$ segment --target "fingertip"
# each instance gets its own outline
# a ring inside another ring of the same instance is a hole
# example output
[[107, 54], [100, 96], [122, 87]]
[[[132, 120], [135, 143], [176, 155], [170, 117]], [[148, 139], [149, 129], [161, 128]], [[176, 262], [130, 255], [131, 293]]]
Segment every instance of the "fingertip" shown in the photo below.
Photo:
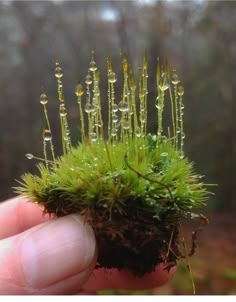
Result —
[[1, 262], [0, 271], [0, 284], [5, 284], [0, 289], [0, 294], [62, 294], [66, 293], [77, 292], [84, 283], [88, 279], [94, 268], [96, 261], [97, 253], [95, 237], [92, 228], [76, 215], [71, 215], [49, 221], [36, 226], [16, 236], [5, 239], [0, 242], [0, 258]]
[[102, 268], [96, 269], [94, 271], [87, 282], [83, 287], [84, 290], [104, 290], [108, 289], [131, 290], [137, 290], [152, 289], [160, 286], [168, 282], [174, 274], [176, 267], [171, 268], [170, 271], [165, 270], [163, 264], [159, 264], [156, 268], [154, 272], [148, 273], [141, 277], [134, 276], [132, 273], [124, 269], [120, 270], [114, 269], [106, 269]]
[[22, 243], [21, 250], [22, 264], [25, 277], [27, 284], [32, 288], [36, 288], [41, 289], [71, 277], [85, 270], [94, 260], [96, 252], [96, 242], [92, 229], [88, 224], [84, 223], [81, 217], [77, 215], [69, 215], [41, 225], [33, 231], [26, 235]]

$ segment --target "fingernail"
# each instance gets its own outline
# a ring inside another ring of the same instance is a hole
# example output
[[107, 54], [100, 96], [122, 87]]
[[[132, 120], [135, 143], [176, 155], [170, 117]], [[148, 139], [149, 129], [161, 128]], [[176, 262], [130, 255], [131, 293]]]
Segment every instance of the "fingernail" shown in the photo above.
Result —
[[25, 280], [28, 286], [32, 288], [45, 288], [48, 286], [70, 277], [83, 271], [91, 264], [94, 259], [96, 244], [94, 234], [91, 227], [83, 222], [82, 217], [75, 215], [71, 215], [53, 220], [45, 223], [28, 231], [24, 237], [21, 246], [21, 257]]

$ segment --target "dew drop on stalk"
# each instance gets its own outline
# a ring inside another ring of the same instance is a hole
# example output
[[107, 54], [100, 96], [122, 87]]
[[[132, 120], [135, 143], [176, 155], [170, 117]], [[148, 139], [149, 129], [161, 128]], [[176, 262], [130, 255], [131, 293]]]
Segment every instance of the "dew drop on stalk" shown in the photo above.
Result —
[[157, 103], [156, 101], [155, 106], [159, 111], [161, 108], [161, 107], [158, 101]]
[[178, 76], [175, 70], [173, 70], [172, 79], [171, 81], [173, 85], [177, 85], [179, 83]]
[[141, 123], [145, 123], [146, 119], [145, 113], [143, 110], [140, 114], [140, 118], [139, 118]]
[[96, 61], [91, 61], [90, 64], [89, 68], [91, 72], [92, 70], [92, 72], [97, 70], [97, 66], [95, 62]]
[[184, 92], [184, 90], [183, 86], [179, 86], [178, 89], [178, 94], [179, 96], [183, 96]]
[[92, 111], [92, 107], [90, 103], [86, 103], [84, 107], [84, 109], [86, 113], [90, 113]]
[[159, 85], [159, 89], [163, 92], [169, 88], [169, 86], [166, 74], [164, 73], [163, 72], [160, 78]]
[[127, 102], [123, 101], [120, 101], [119, 105], [118, 106], [119, 110], [122, 112], [128, 112], [129, 111], [129, 107]]
[[113, 123], [117, 123], [118, 122], [118, 118], [117, 114], [113, 114], [112, 117], [112, 121]]
[[64, 76], [63, 75], [62, 69], [58, 64], [57, 62], [57, 67], [55, 69], [55, 76], [56, 78], [60, 79]]
[[52, 137], [51, 131], [47, 129], [46, 128], [43, 132], [43, 137], [44, 141], [47, 141], [45, 142], [50, 141], [51, 141]]
[[111, 136], [113, 137], [117, 135], [117, 129], [115, 128], [114, 127], [111, 131]]
[[69, 136], [70, 135], [70, 131], [68, 127], [66, 129], [66, 135]]
[[141, 104], [140, 107], [140, 112], [145, 112], [145, 108], [143, 104]]
[[92, 78], [90, 74], [88, 74], [85, 79], [85, 83], [88, 85], [91, 85], [92, 83]]
[[33, 159], [34, 158], [33, 154], [29, 153], [28, 153], [25, 155], [27, 159]]
[[91, 140], [92, 142], [96, 142], [97, 138], [97, 136], [96, 132], [92, 132], [91, 135]]
[[140, 127], [137, 127], [135, 133], [136, 137], [141, 137], [141, 131]]
[[40, 103], [44, 105], [47, 104], [48, 100], [48, 99], [46, 94], [42, 94], [40, 97]]
[[130, 128], [129, 121], [128, 120], [124, 120], [122, 123], [123, 128], [126, 130], [128, 130]]
[[61, 88], [63, 87], [62, 81], [59, 79], [58, 80], [58, 87]]
[[115, 73], [111, 71], [110, 73], [109, 71], [108, 77], [108, 81], [111, 83], [115, 83], [117, 80], [116, 74]]
[[112, 104], [112, 112], [117, 112], [119, 109], [117, 104]]
[[62, 105], [60, 107], [60, 115], [61, 117], [65, 117], [67, 114], [65, 107]]
[[81, 96], [84, 94], [83, 88], [81, 84], [79, 83], [76, 87], [75, 94], [80, 97]]

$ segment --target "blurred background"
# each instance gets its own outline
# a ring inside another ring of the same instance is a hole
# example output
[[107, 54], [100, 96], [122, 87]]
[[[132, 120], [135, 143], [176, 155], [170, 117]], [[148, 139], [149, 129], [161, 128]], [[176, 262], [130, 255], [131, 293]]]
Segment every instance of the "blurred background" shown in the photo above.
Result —
[[[149, 63], [149, 99], [155, 98], [155, 73], [157, 57], [163, 60], [168, 59], [171, 67], [176, 68], [185, 88], [185, 128], [186, 136], [185, 151], [188, 158], [194, 162], [197, 172], [206, 176], [204, 182], [219, 184], [211, 189], [215, 195], [211, 197], [205, 211], [211, 222], [200, 235], [197, 255], [192, 260], [192, 268], [198, 294], [236, 294], [236, 237], [235, 233], [236, 219], [236, 189], [234, 188], [236, 180], [236, 81], [236, 1], [169, 1], [147, 0], [125, 1], [0, 1], [0, 185], [0, 201], [15, 196], [12, 187], [16, 186], [21, 174], [28, 171], [35, 172], [35, 162], [26, 159], [24, 154], [29, 153], [42, 156], [42, 130], [44, 126], [42, 107], [39, 102], [40, 94], [45, 91], [49, 97], [48, 109], [54, 135], [54, 142], [59, 142], [59, 122], [56, 81], [54, 76], [55, 60], [59, 60], [64, 72], [63, 80], [66, 100], [73, 136], [77, 132], [78, 118], [76, 98], [74, 93], [76, 84], [84, 81], [91, 55], [91, 50], [95, 50], [95, 59], [101, 70], [102, 83], [101, 87], [104, 103], [106, 99], [106, 56], [111, 55], [113, 60], [114, 68], [119, 78], [117, 85], [118, 98], [122, 81], [120, 53], [126, 53], [136, 73], [146, 51]], [[170, 283], [154, 291], [153, 293], [172, 294], [192, 294], [191, 282], [185, 265], [180, 265], [175, 276]], [[151, 115], [148, 130], [152, 131], [155, 115]], [[60, 151], [59, 143], [55, 146]]]

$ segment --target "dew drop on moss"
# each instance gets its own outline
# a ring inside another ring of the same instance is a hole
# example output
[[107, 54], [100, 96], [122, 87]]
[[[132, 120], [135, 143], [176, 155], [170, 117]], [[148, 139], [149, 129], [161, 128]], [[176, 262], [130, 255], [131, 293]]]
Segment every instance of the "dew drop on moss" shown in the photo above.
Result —
[[117, 129], [115, 128], [114, 127], [111, 131], [111, 136], [113, 137], [117, 135]]
[[85, 83], [88, 85], [91, 85], [92, 83], [92, 78], [90, 74], [88, 74], [85, 79]]
[[115, 83], [117, 80], [116, 74], [114, 72], [110, 72], [108, 76], [108, 81], [111, 83]]
[[179, 83], [178, 76], [175, 70], [174, 69], [172, 76], [172, 80], [171, 81], [173, 85], [177, 85]]
[[119, 110], [122, 112], [128, 112], [129, 111], [129, 107], [127, 102], [123, 101], [121, 101], [118, 106]]
[[60, 107], [60, 115], [61, 117], [65, 117], [67, 114], [65, 107], [62, 105]]
[[96, 142], [97, 138], [97, 134], [94, 132], [92, 132], [91, 135], [91, 140], [92, 142]]
[[34, 157], [33, 154], [29, 153], [28, 153], [25, 155], [27, 159], [32, 159]]
[[117, 112], [119, 109], [117, 104], [113, 104], [112, 107], [112, 112]]
[[96, 61], [91, 61], [90, 64], [89, 69], [93, 72], [97, 70], [97, 66], [95, 62]]
[[128, 130], [130, 128], [129, 121], [128, 120], [124, 120], [122, 123], [123, 128], [126, 130]]
[[182, 86], [179, 86], [178, 89], [178, 94], [179, 96], [183, 96], [184, 92], [184, 90]]
[[84, 107], [84, 109], [86, 113], [90, 113], [92, 111], [92, 107], [90, 103], [86, 103]]
[[63, 76], [62, 68], [59, 66], [58, 65], [55, 69], [55, 77], [59, 79], [61, 79]]
[[52, 137], [51, 131], [47, 129], [43, 131], [43, 137], [44, 141], [47, 141], [45, 142], [50, 141], [51, 141]]
[[40, 103], [44, 105], [47, 104], [48, 100], [48, 99], [46, 94], [42, 94], [40, 97]]
[[118, 121], [118, 116], [115, 114], [113, 114], [112, 117], [112, 121], [113, 123], [117, 123]]
[[81, 96], [84, 94], [83, 88], [81, 84], [79, 83], [76, 87], [75, 94], [80, 97]]
[[137, 127], [135, 133], [136, 137], [141, 137], [141, 131], [140, 127]]

